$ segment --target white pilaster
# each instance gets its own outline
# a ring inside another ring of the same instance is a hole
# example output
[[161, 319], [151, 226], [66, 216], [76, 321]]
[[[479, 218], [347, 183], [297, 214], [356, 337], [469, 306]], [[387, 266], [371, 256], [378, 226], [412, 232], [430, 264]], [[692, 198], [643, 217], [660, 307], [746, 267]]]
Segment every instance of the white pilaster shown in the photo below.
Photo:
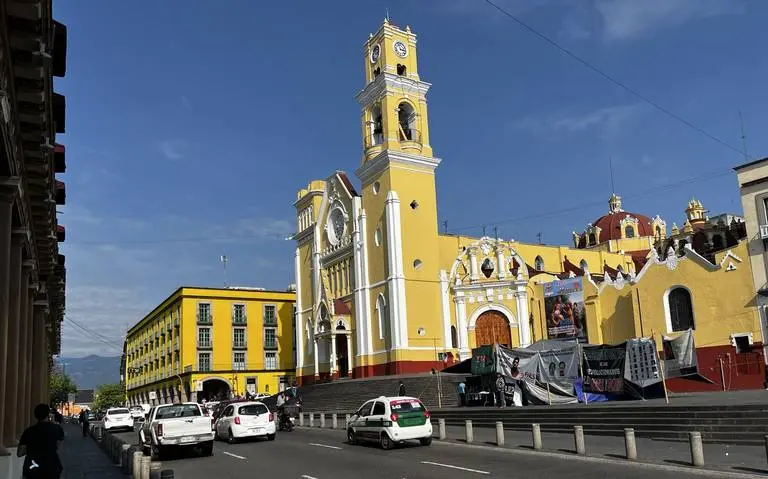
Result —
[[387, 280], [388, 284], [392, 338], [393, 349], [408, 348], [407, 317], [405, 290], [405, 281], [402, 252], [402, 240], [400, 216], [400, 201], [395, 191], [389, 191], [385, 202], [388, 242], [387, 240], [389, 275]]
[[470, 279], [472, 283], [479, 281], [479, 270], [477, 257], [476, 250], [473, 246], [469, 249], [470, 265]]
[[[355, 308], [355, 326], [353, 330], [356, 337], [356, 356], [364, 356], [370, 351], [369, 347], [371, 331], [369, 288], [367, 270], [367, 247], [365, 233], [365, 212], [361, 207], [361, 197], [353, 197], [353, 249], [354, 271], [354, 283], [353, 287]], [[349, 356], [352, 357], [350, 348]]]
[[353, 361], [352, 346], [351, 333], [346, 335], [347, 347], [347, 358], [348, 356], [347, 365], [347, 370], [348, 376], [351, 376], [353, 371]]
[[529, 319], [528, 297], [526, 287], [525, 285], [519, 285], [515, 296], [517, 308], [519, 338], [521, 347], [528, 347], [531, 343], [531, 335]]
[[447, 350], [453, 347], [451, 339], [451, 325], [449, 297], [449, 280], [447, 270], [441, 270], [440, 273], [441, 299], [444, 341], [444, 346]]
[[314, 374], [315, 376], [319, 376], [319, 370], [318, 345], [317, 338], [313, 338], [314, 364]]
[[366, 237], [367, 227], [367, 218], [366, 211], [360, 208], [360, 218], [359, 222], [360, 226], [362, 246], [362, 257], [361, 265], [363, 282], [362, 284], [363, 288], [362, 295], [363, 314], [362, 318], [365, 325], [365, 342], [364, 340], [365, 350], [359, 354], [369, 354], [373, 351], [372, 318], [372, 312], [370, 292], [368, 242]]
[[330, 359], [329, 372], [331, 376], [336, 372], [337, 368], [337, 360], [336, 339], [336, 335], [332, 333], [330, 337], [331, 339], [331, 350]]
[[505, 264], [504, 257], [503, 249], [497, 246], [496, 253], [496, 267], [498, 278], [503, 281], [507, 276], [507, 269]]
[[304, 325], [302, 312], [303, 306], [301, 301], [302, 295], [301, 282], [302, 284], [300, 250], [297, 246], [295, 254], [295, 273], [296, 295], [296, 309], [295, 328], [294, 332], [297, 351], [296, 352], [296, 367], [300, 376], [301, 374], [301, 370], [304, 366]]
[[470, 352], [468, 342], [468, 328], [466, 314], [466, 309], [464, 293], [462, 292], [458, 292], [455, 297], [457, 324], [458, 324], [459, 354], [460, 360], [468, 359]]

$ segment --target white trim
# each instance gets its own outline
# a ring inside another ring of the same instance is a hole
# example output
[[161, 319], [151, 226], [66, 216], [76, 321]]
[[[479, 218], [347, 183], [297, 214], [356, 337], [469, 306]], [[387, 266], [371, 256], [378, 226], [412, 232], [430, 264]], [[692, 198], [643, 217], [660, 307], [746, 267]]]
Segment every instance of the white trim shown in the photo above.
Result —
[[527, 286], [523, 285], [520, 285], [515, 296], [518, 316], [518, 330], [520, 343], [521, 347], [526, 347], [530, 345], [532, 341], [529, 320], [529, 313], [528, 309], [529, 303], [528, 299]]
[[355, 97], [357, 101], [362, 107], [366, 108], [386, 95], [386, 93], [395, 93], [405, 95], [413, 95], [423, 100], [432, 85], [430, 83], [409, 77], [402, 76], [395, 73], [387, 72], [385, 69], [369, 83], [364, 89], [357, 93]]
[[362, 184], [365, 185], [378, 176], [387, 167], [391, 165], [396, 165], [399, 167], [411, 167], [417, 169], [409, 171], [433, 174], [436, 167], [440, 164], [441, 160], [433, 157], [429, 157], [390, 150], [384, 150], [373, 158], [365, 162], [361, 167], [357, 169], [356, 174], [360, 179]]
[[737, 337], [747, 337], [750, 345], [753, 345], [754, 341], [753, 340], [753, 332], [740, 332], [736, 333], [731, 333], [729, 337], [730, 344], [735, 347], [737, 347], [736, 340]]
[[461, 361], [468, 358], [470, 354], [470, 350], [468, 344], [468, 335], [466, 315], [466, 307], [464, 293], [462, 292], [457, 292], [454, 299], [455, 303], [459, 345], [459, 357]]
[[391, 323], [392, 339], [392, 349], [408, 347], [406, 295], [405, 290], [405, 281], [402, 252], [402, 242], [400, 212], [400, 201], [395, 191], [389, 191], [385, 202], [386, 222], [386, 228], [388, 237], [387, 246], [388, 252], [387, 256], [390, 275], [388, 279], [389, 305], [389, 315]]
[[379, 332], [379, 339], [382, 340], [384, 339], [384, 335], [386, 316], [385, 318], [386, 308], [386, 300], [383, 293], [378, 293], [376, 301], [376, 313]]
[[729, 258], [731, 258], [736, 261], [740, 263], [742, 262], [742, 259], [737, 256], [729, 249], [725, 254], [721, 260], [719, 266], [722, 267]]
[[362, 206], [362, 200], [359, 196], [353, 198], [353, 214], [354, 218], [353, 233], [353, 257], [355, 265], [355, 283], [353, 291], [354, 295], [357, 344], [356, 352], [358, 356], [365, 356], [372, 348], [370, 290], [368, 270], [367, 215]]
[[443, 325], [444, 343], [444, 348], [452, 348], [451, 333], [450, 302], [449, 295], [449, 290], [450, 288], [448, 274], [445, 270], [440, 270], [439, 276], [441, 291], [441, 301]]
[[467, 331], [473, 331], [476, 326], [476, 322], [480, 315], [488, 311], [495, 310], [505, 315], [510, 326], [511, 327], [518, 327], [519, 324], [511, 310], [502, 304], [493, 302], [480, 307], [475, 310], [469, 320], [467, 327]]
[[303, 324], [302, 317], [304, 312], [301, 307], [302, 305], [302, 291], [301, 284], [302, 280], [301, 271], [301, 263], [300, 248], [298, 246], [295, 253], [295, 271], [296, 299], [295, 328], [294, 333], [296, 348], [296, 368], [304, 368], [304, 343]]
[[693, 322], [691, 329], [695, 331], [696, 327], [696, 320], [694, 306], [695, 303], [693, 295], [689, 288], [680, 284], [676, 284], [669, 287], [663, 294], [663, 302], [667, 332], [668, 334], [673, 333], [679, 333], [685, 331], [683, 330], [677, 331], [673, 330], [671, 318], [671, 313], [669, 303], [669, 295], [674, 289], [681, 288], [686, 290], [689, 294], [691, 306], [691, 314]]

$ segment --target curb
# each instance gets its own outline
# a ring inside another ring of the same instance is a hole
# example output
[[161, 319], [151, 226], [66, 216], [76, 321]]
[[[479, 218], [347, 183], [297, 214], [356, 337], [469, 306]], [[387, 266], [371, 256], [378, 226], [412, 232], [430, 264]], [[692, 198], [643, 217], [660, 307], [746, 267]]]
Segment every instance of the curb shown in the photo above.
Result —
[[[734, 472], [708, 468], [705, 466], [701, 468], [690, 466], [680, 466], [641, 461], [634, 461], [592, 456], [572, 454], [552, 451], [535, 451], [522, 448], [510, 448], [487, 445], [469, 444], [448, 439], [444, 440], [433, 438], [432, 444], [435, 445], [470, 448], [508, 454], [519, 454], [533, 456], [546, 456], [552, 458], [574, 460], [585, 462], [609, 464], [673, 472], [679, 472], [707, 477], [743, 479], [748, 478], [766, 478], [765, 474]], [[317, 430], [327, 432], [344, 432], [344, 429], [337, 429], [302, 426], [297, 426], [297, 429]]]

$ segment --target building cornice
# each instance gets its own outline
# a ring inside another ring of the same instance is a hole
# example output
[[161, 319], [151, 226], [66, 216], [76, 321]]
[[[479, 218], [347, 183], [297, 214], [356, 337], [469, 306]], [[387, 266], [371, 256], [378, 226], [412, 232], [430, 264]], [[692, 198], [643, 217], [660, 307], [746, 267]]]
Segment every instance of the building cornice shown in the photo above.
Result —
[[435, 169], [440, 164], [442, 160], [438, 158], [429, 157], [388, 150], [384, 150], [373, 158], [365, 162], [361, 167], [356, 170], [356, 174], [363, 185], [367, 184], [385, 170], [391, 164], [419, 169], [427, 173], [433, 174]]
[[432, 85], [430, 83], [385, 71], [379, 75], [361, 91], [355, 97], [359, 104], [364, 107], [368, 106], [388, 93], [401, 95], [414, 94], [422, 97], [426, 95]]

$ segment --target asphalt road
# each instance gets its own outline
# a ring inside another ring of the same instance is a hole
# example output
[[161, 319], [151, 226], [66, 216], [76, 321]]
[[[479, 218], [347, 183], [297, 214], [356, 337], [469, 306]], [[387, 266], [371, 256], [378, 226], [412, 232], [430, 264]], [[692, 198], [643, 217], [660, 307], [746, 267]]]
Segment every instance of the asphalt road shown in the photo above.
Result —
[[[193, 453], [163, 460], [162, 469], [173, 469], [177, 479], [240, 479], [247, 477], [273, 475], [280, 478], [323, 479], [444, 479], [476, 479], [487, 477], [530, 479], [532, 473], [539, 477], [580, 478], [666, 479], [677, 479], [702, 476], [692, 473], [659, 469], [625, 463], [620, 464], [601, 461], [584, 461], [574, 458], [561, 458], [548, 455], [503, 452], [457, 445], [441, 444], [436, 441], [429, 447], [405, 445], [391, 451], [384, 451], [375, 446], [348, 445], [343, 431], [298, 429], [288, 433], [279, 433], [275, 441], [256, 440], [231, 445], [216, 441], [213, 457], [196, 457]], [[136, 440], [136, 433], [119, 434], [130, 441]]]

